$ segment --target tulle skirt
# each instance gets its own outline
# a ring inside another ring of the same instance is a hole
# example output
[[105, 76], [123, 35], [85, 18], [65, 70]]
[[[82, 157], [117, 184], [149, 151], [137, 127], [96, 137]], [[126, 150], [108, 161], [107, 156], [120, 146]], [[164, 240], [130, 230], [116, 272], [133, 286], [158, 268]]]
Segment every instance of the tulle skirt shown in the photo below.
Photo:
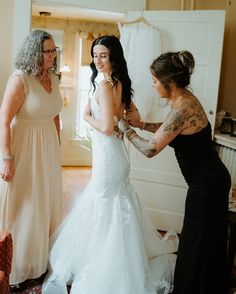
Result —
[[[163, 238], [150, 223], [131, 184], [128, 179], [116, 185], [111, 185], [104, 189], [99, 185], [99, 181], [92, 179], [82, 194], [77, 200], [73, 208], [51, 239], [51, 248], [49, 260], [50, 272], [43, 285], [42, 294], [67, 294], [67, 284], [71, 285], [71, 294], [150, 294], [171, 292], [176, 257], [173, 253], [177, 251], [178, 239], [175, 233], [170, 232]], [[170, 235], [175, 237], [173, 241]]]

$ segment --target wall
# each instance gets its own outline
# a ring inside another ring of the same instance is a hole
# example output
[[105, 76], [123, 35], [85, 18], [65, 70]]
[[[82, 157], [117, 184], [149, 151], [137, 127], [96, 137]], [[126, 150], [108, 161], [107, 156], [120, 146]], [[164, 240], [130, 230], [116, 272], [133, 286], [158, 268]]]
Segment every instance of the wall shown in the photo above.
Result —
[[20, 0], [22, 1], [15, 0], [14, 3], [14, 20], [13, 25], [14, 23], [13, 34], [13, 59], [14, 59], [18, 52], [21, 46], [23, 41], [29, 33], [31, 30], [31, 19], [29, 16], [32, 14], [31, 9], [31, 0]]
[[1, 46], [0, 63], [0, 102], [1, 102], [7, 81], [13, 69], [14, 61], [16, 55], [23, 40], [30, 30], [31, 24], [31, 0], [20, 0], [22, 1], [14, 0], [0, 0], [0, 35], [2, 42]]
[[87, 9], [91, 9], [118, 12], [125, 12], [129, 10], [142, 10], [145, 8], [146, 0], [137, 0], [133, 1], [121, 0], [118, 1], [114, 0], [101, 0], [97, 1], [91, 0], [49, 0], [51, 1], [45, 0], [34, 0], [32, 1], [36, 4], [41, 4], [50, 5], [52, 4], [56, 6], [60, 5], [61, 6], [65, 5], [66, 6], [71, 6], [83, 8]]
[[236, 48], [236, 1], [234, 0], [173, 0], [169, 1], [165, 0], [147, 0], [146, 7], [147, 10], [178, 10], [182, 9], [189, 10], [187, 9], [204, 10], [216, 10], [220, 9], [226, 11], [225, 27], [225, 31], [223, 49], [222, 63], [221, 72], [221, 76], [219, 89], [218, 110], [224, 109], [225, 110], [230, 110], [233, 117], [236, 117], [236, 92], [234, 87], [236, 74], [236, 60], [235, 56]]
[[1, 101], [5, 88], [7, 80], [9, 77], [11, 70], [12, 66], [12, 62], [8, 61], [11, 60], [12, 56], [13, 38], [12, 40], [13, 24], [12, 20], [13, 18], [14, 1], [12, 0], [7, 1], [3, 0], [0, 0], [0, 34], [2, 43], [4, 39], [4, 47], [1, 43], [0, 56], [0, 101]]

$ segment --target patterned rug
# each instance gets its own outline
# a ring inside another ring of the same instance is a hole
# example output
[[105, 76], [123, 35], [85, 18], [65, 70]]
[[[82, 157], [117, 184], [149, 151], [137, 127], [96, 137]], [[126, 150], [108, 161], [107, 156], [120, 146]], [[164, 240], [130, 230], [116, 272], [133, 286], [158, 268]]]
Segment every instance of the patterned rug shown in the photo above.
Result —
[[[12, 291], [9, 293], [14, 294], [42, 294], [41, 287], [41, 285], [37, 285], [37, 286], [30, 287], [22, 291], [16, 292]], [[70, 293], [70, 289], [68, 286], [68, 294]]]
[[13, 294], [41, 294], [41, 286], [45, 277], [46, 273], [39, 278], [30, 280], [26, 280], [26, 281], [18, 285], [12, 286], [10, 288], [10, 293]]
[[26, 294], [41, 294], [41, 285], [37, 286], [36, 286], [29, 289], [27, 289], [24, 291], [19, 293]]
[[37, 286], [30, 287], [32, 286], [27, 287], [24, 291], [22, 288], [16, 289], [12, 289], [11, 287], [10, 293], [13, 294], [41, 294], [41, 285], [37, 285]]
[[[47, 272], [40, 277], [35, 279], [27, 280], [24, 282], [14, 287], [11, 287], [10, 292], [12, 294], [41, 294], [42, 292], [41, 290], [43, 282], [47, 274]], [[68, 285], [68, 294], [70, 293], [70, 288]]]
[[[13, 289], [9, 292], [12, 294], [42, 294], [41, 287], [44, 279], [46, 275], [46, 273], [37, 279], [32, 280], [28, 280], [20, 285], [22, 286], [22, 289], [15, 291]], [[234, 267], [233, 270], [233, 280], [234, 282], [232, 286], [234, 287], [230, 289], [228, 294], [236, 294], [236, 267]], [[68, 294], [70, 293], [70, 288], [68, 285], [67, 290], [68, 290]]]
[[[21, 292], [12, 292], [10, 293], [23, 294], [42, 294], [41, 289], [41, 285], [36, 286], [25, 290]], [[236, 288], [232, 289], [231, 288], [228, 294], [236, 294]], [[67, 291], [68, 289], [68, 294], [70, 293], [70, 289], [68, 287]]]

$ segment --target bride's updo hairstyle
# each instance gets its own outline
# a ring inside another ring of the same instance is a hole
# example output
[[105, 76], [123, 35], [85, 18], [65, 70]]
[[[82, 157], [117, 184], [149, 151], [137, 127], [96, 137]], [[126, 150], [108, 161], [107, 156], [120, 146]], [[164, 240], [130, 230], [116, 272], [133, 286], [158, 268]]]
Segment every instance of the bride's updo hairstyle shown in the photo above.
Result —
[[94, 40], [92, 44], [91, 49], [92, 62], [90, 63], [90, 67], [92, 71], [91, 82], [93, 86], [94, 92], [96, 89], [96, 84], [95, 80], [98, 74], [96, 67], [93, 60], [94, 56], [93, 50], [95, 45], [102, 45], [106, 47], [109, 51], [109, 60], [111, 64], [111, 78], [113, 86], [117, 86], [119, 80], [122, 85], [122, 101], [128, 109], [133, 95], [133, 90], [131, 87], [131, 81], [128, 72], [126, 61], [123, 53], [123, 49], [119, 40], [116, 36], [112, 35], [104, 35]]
[[194, 58], [192, 54], [188, 51], [179, 51], [177, 52], [169, 52], [162, 54], [156, 59], [155, 59], [150, 67], [151, 72], [153, 76], [157, 78], [166, 89], [170, 92], [171, 90], [170, 86], [171, 82], [175, 83], [177, 87], [182, 88], [188, 87], [190, 83], [190, 78], [194, 68], [195, 64]]

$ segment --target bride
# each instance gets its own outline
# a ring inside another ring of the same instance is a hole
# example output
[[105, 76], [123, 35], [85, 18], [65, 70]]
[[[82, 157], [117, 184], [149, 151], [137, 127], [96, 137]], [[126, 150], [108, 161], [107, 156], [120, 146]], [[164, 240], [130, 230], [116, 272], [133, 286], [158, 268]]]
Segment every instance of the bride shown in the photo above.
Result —
[[[114, 36], [107, 35], [99, 38], [94, 41], [91, 48], [92, 62], [90, 66], [92, 70], [91, 80], [94, 90], [93, 98], [89, 99], [84, 114], [84, 118], [92, 127], [93, 161], [92, 176], [91, 180], [51, 240], [51, 249], [49, 255], [49, 273], [43, 285], [42, 294], [67, 294], [67, 285], [71, 285], [70, 294], [152, 294], [157, 293], [166, 294], [171, 292], [176, 257], [173, 253], [177, 251], [178, 239], [175, 233], [168, 232], [163, 238], [154, 228], [149, 221], [129, 180], [129, 162], [123, 140], [117, 133], [116, 122], [123, 117], [125, 113], [133, 112], [140, 120], [140, 115], [131, 99], [133, 91], [122, 49], [119, 39]], [[95, 81], [98, 73], [103, 73], [104, 79], [97, 85]]]

